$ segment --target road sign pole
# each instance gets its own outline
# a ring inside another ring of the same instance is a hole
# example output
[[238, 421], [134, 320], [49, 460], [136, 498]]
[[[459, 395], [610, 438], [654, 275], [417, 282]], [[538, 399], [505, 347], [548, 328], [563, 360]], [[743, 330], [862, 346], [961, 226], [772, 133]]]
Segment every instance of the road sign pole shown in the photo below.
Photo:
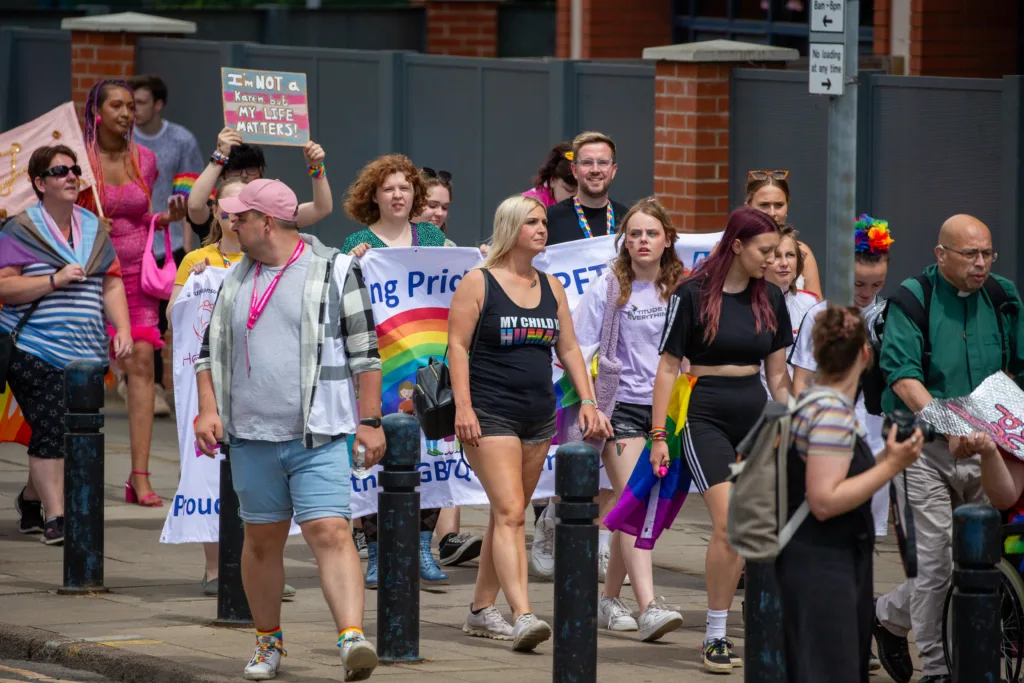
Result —
[[826, 273], [824, 292], [826, 298], [838, 304], [849, 305], [853, 303], [854, 234], [851, 228], [857, 214], [856, 202], [859, 22], [859, 0], [811, 0], [809, 48], [809, 93], [829, 96], [828, 121]]

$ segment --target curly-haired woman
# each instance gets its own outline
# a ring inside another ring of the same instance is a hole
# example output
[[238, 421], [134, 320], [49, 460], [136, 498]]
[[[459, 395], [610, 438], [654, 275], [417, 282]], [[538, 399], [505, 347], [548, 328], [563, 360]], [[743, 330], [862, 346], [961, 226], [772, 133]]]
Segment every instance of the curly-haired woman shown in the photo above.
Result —
[[[349, 216], [367, 227], [350, 235], [343, 244], [342, 251], [360, 259], [370, 248], [422, 246], [427, 247], [455, 246], [436, 225], [428, 222], [412, 223], [409, 217], [422, 215], [427, 204], [427, 187], [420, 172], [406, 156], [395, 154], [381, 157], [369, 163], [349, 188], [344, 208]], [[421, 513], [420, 544], [420, 579], [426, 585], [444, 585], [449, 583], [449, 577], [437, 565], [431, 553], [431, 542], [440, 509], [422, 509]], [[376, 589], [378, 581], [377, 548], [377, 514], [372, 514], [360, 519], [367, 546], [367, 568], [365, 577], [366, 587]]]

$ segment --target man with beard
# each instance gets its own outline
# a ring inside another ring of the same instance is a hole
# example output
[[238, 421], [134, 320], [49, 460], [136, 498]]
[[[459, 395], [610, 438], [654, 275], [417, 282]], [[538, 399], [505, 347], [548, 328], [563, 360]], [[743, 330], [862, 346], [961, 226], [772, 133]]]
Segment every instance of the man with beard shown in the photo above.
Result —
[[[966, 396], [998, 370], [1019, 376], [1023, 371], [1021, 299], [1013, 283], [989, 272], [997, 256], [988, 227], [970, 215], [954, 215], [943, 224], [935, 251], [937, 264], [926, 267], [922, 277], [903, 282], [924, 309], [928, 325], [925, 335], [900, 306], [889, 307], [879, 361], [888, 386], [882, 397], [882, 409], [887, 413], [900, 409], [920, 412], [932, 399]], [[942, 613], [953, 567], [951, 545], [953, 510], [964, 503], [988, 503], [982, 484], [980, 462], [988, 443], [979, 434], [967, 437], [941, 436], [924, 446], [920, 459], [906, 470], [906, 488], [916, 527], [918, 568], [917, 578], [908, 580], [877, 600], [874, 633], [882, 664], [896, 683], [909, 683], [914, 672], [905, 635], [912, 630], [923, 661], [921, 683], [948, 683], [951, 679], [943, 656]]]
[[587, 131], [580, 134], [573, 141], [573, 153], [572, 172], [578, 183], [578, 194], [548, 208], [548, 246], [593, 237], [614, 234], [615, 228], [629, 208], [609, 199], [608, 192], [617, 170], [615, 143], [603, 133]]

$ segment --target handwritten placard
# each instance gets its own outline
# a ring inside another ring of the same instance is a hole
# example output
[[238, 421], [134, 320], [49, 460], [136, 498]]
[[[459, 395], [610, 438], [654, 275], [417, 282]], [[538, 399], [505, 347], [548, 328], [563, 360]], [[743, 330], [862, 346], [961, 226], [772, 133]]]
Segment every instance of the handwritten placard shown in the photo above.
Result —
[[310, 140], [306, 74], [284, 72], [240, 69], [222, 67], [222, 83], [225, 124], [240, 133], [245, 142], [254, 144], [291, 145], [301, 146]]
[[1024, 394], [1012, 379], [1001, 371], [987, 378], [968, 396], [949, 399], [934, 399], [922, 410], [920, 417], [935, 427], [938, 432], [949, 435], [966, 436], [975, 431], [987, 433], [1001, 449], [1024, 461]]

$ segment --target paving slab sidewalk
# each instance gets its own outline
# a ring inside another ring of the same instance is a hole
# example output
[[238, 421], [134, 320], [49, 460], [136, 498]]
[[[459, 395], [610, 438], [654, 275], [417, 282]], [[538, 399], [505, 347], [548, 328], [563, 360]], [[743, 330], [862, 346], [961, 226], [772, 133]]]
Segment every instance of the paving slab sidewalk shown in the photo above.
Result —
[[[255, 642], [253, 630], [212, 627], [217, 599], [202, 597], [199, 584], [204, 565], [201, 547], [189, 545], [167, 545], [157, 542], [167, 509], [148, 509], [124, 503], [124, 481], [130, 468], [125, 405], [110, 393], [106, 410], [105, 583], [111, 592], [87, 597], [60, 596], [55, 593], [62, 581], [62, 550], [41, 545], [37, 536], [19, 535], [13, 504], [28, 472], [23, 446], [0, 444], [0, 658], [51, 661], [68, 667], [96, 671], [118, 681], [156, 683], [193, 683], [237, 680]], [[703, 634], [705, 610], [704, 551], [711, 526], [699, 497], [693, 495], [685, 504], [676, 527], [662, 535], [655, 554], [657, 594], [681, 610], [685, 627], [654, 644], [640, 644], [633, 635], [600, 633], [598, 680], [652, 683], [723, 680], [700, 670], [698, 649]], [[421, 593], [421, 664], [380, 666], [373, 679], [427, 683], [495, 683], [513, 678], [519, 683], [551, 681], [552, 649], [550, 641], [531, 654], [513, 653], [507, 644], [464, 636], [460, 628], [473, 593], [476, 563], [448, 569], [453, 584]], [[291, 538], [286, 548], [286, 576], [298, 590], [295, 600], [283, 604], [282, 620], [287, 651], [278, 680], [316, 683], [343, 679], [333, 622], [321, 595], [314, 558], [299, 536]], [[178, 473], [176, 430], [171, 419], [157, 419], [151, 467], [155, 489], [168, 502], [175, 492]], [[876, 591], [883, 593], [903, 578], [894, 544], [889, 539], [880, 545], [875, 564]], [[530, 598], [540, 618], [553, 622], [553, 589], [551, 583], [530, 583]], [[486, 508], [464, 509], [463, 528], [482, 533], [486, 520]], [[376, 592], [366, 591], [366, 633], [376, 641]], [[729, 619], [729, 636], [743, 649], [739, 595]], [[634, 608], [628, 587], [623, 594]], [[884, 672], [874, 679], [887, 682]]]

